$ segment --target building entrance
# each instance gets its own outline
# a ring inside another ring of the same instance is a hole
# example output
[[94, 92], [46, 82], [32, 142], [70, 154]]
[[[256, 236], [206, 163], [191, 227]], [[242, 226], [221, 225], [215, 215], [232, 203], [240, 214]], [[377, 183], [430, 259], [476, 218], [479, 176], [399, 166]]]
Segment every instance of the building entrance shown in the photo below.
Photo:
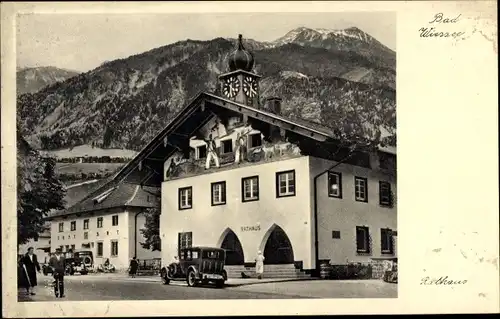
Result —
[[230, 229], [225, 236], [220, 247], [226, 250], [226, 258], [225, 265], [244, 265], [244, 255], [243, 251], [242, 246], [236, 234]]
[[294, 262], [294, 258], [292, 246], [290, 241], [288, 237], [282, 228], [276, 225], [275, 225], [270, 234], [266, 242], [264, 250], [265, 264], [290, 264]]

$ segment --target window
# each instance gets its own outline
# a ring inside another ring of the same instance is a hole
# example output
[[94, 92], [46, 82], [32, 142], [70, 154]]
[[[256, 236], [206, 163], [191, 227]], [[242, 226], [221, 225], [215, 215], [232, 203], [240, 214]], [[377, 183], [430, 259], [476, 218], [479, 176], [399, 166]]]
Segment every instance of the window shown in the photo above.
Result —
[[179, 251], [178, 253], [180, 256], [180, 250], [184, 248], [187, 248], [192, 247], [192, 232], [181, 232], [183, 233], [178, 233], [178, 247]]
[[233, 150], [232, 139], [227, 140], [221, 141], [221, 154], [224, 154], [233, 152]]
[[276, 190], [277, 194], [276, 195], [277, 197], [281, 197], [294, 196], [295, 194], [295, 172], [296, 171], [292, 170], [291, 171], [287, 171], [281, 172], [276, 173]]
[[223, 182], [216, 182], [211, 184], [211, 192], [212, 206], [220, 205], [224, 205], [226, 202], [226, 183], [225, 181]]
[[357, 226], [356, 229], [356, 238], [357, 252], [360, 253], [368, 253], [370, 252], [369, 241], [369, 228], [364, 226]]
[[367, 179], [365, 178], [359, 177], [355, 177], [355, 200], [358, 201], [364, 202], [368, 202], [368, 198], [367, 193], [368, 193], [367, 184]]
[[385, 206], [391, 206], [392, 202], [391, 197], [391, 184], [388, 182], [383, 181], [379, 181], [379, 199], [380, 205]]
[[111, 256], [118, 256], [118, 241], [111, 241]]
[[255, 201], [259, 199], [259, 181], [258, 176], [252, 176], [254, 177], [250, 177], [244, 178], [242, 180], [242, 201], [244, 202], [251, 201]]
[[332, 238], [334, 239], [338, 239], [342, 238], [340, 236], [340, 231], [332, 231]]
[[63, 232], [64, 230], [64, 223], [62, 222], [58, 224], [59, 232]]
[[97, 242], [97, 257], [102, 257], [103, 255], [103, 242]]
[[89, 219], [85, 219], [83, 222], [83, 228], [84, 230], [89, 229]]
[[70, 247], [71, 246], [67, 245], [65, 247], [65, 251], [68, 252]]
[[196, 157], [197, 159], [201, 159], [206, 158], [207, 154], [207, 146], [205, 145], [201, 145], [203, 146], [198, 146], [196, 149]]
[[72, 221], [70, 225], [71, 229], [70, 227], [71, 231], [75, 231], [76, 229], [76, 221]]
[[88, 232], [84, 232], [84, 239], [87, 240], [88, 238]]
[[341, 173], [333, 172], [329, 172], [328, 175], [328, 196], [331, 197], [338, 198], [342, 198], [342, 177]]
[[393, 237], [392, 230], [390, 229], [381, 229], [381, 253], [384, 254], [393, 254]]
[[97, 220], [97, 228], [102, 228], [103, 226], [103, 217], [98, 217]]
[[180, 188], [179, 191], [179, 210], [189, 209], [192, 208], [192, 187], [187, 187], [185, 188]]
[[118, 224], [118, 215], [113, 215], [112, 218], [112, 226], [117, 226]]
[[259, 133], [255, 134], [253, 134], [249, 135], [249, 148], [251, 148], [258, 147], [262, 145], [262, 141], [261, 134]]
[[75, 245], [73, 243], [71, 246], [71, 249], [74, 253], [75, 249]]

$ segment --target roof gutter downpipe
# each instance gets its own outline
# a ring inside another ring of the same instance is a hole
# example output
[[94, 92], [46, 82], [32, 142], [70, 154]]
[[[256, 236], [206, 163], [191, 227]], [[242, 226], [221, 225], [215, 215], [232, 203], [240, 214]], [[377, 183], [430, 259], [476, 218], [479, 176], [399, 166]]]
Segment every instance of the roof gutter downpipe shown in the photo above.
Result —
[[137, 257], [137, 219], [139, 215], [144, 213], [145, 212], [141, 211], [135, 214], [135, 221], [134, 223], [135, 227], [134, 238], [135, 236], [134, 243], [134, 257]]
[[315, 176], [313, 182], [313, 189], [314, 211], [314, 225], [315, 247], [315, 272], [314, 276], [319, 277], [320, 272], [319, 257], [319, 250], [318, 227], [318, 203], [317, 181], [319, 177], [333, 169], [344, 162], [350, 155], [338, 162], [333, 165]]

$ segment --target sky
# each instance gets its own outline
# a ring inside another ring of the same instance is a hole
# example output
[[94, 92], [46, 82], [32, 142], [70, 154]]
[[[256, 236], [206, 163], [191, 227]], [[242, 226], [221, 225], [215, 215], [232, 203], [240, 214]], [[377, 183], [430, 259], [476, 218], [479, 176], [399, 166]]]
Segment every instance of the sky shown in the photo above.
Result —
[[241, 33], [243, 37], [263, 41], [272, 41], [299, 27], [335, 29], [342, 29], [355, 26], [374, 37], [392, 50], [396, 51], [396, 14], [392, 12], [373, 12], [309, 13], [208, 13], [196, 14], [190, 13], [160, 14], [24, 14], [17, 17], [17, 67], [51, 66], [84, 72], [94, 69], [104, 62], [127, 57], [175, 42], [188, 39], [197, 40], [210, 40], [218, 37], [235, 38]]

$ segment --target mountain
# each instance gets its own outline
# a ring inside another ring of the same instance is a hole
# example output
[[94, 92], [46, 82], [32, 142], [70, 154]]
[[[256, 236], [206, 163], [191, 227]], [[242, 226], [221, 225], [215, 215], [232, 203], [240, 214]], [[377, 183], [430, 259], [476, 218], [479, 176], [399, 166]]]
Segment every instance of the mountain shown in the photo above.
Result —
[[63, 81], [74, 76], [78, 75], [78, 72], [69, 70], [62, 69], [50, 66], [45, 67], [21, 68], [17, 68], [16, 72], [17, 86], [17, 94], [32, 93], [39, 91], [42, 88], [53, 84], [57, 82]]
[[[57, 149], [92, 143], [98, 147], [139, 150], [164, 127], [177, 111], [201, 91], [217, 92], [217, 76], [227, 71], [226, 57], [235, 47], [236, 41], [220, 38], [208, 41], [184, 40], [123, 59], [107, 62], [95, 69], [43, 88], [39, 92], [23, 94], [18, 97], [18, 123], [30, 143], [42, 149]], [[284, 111], [290, 116], [304, 117], [323, 122], [333, 99], [350, 99], [348, 103], [379, 105], [388, 130], [395, 130], [395, 64], [389, 64], [395, 54], [368, 35], [350, 30], [337, 34], [325, 32], [324, 43], [313, 37], [314, 32], [308, 30], [309, 38], [303, 32], [293, 32], [271, 43], [244, 39], [244, 44], [254, 53], [256, 61], [255, 71], [263, 77], [261, 81], [261, 99], [277, 94], [283, 98]], [[334, 45], [336, 36], [340, 44]]]
[[339, 51], [355, 52], [371, 61], [385, 66], [389, 68], [395, 69], [396, 57], [395, 52], [385, 46], [373, 37], [356, 27], [352, 27], [342, 30], [314, 29], [303, 27], [292, 30], [282, 37], [274, 41], [273, 46], [291, 43], [307, 46], [323, 48], [334, 51]]

